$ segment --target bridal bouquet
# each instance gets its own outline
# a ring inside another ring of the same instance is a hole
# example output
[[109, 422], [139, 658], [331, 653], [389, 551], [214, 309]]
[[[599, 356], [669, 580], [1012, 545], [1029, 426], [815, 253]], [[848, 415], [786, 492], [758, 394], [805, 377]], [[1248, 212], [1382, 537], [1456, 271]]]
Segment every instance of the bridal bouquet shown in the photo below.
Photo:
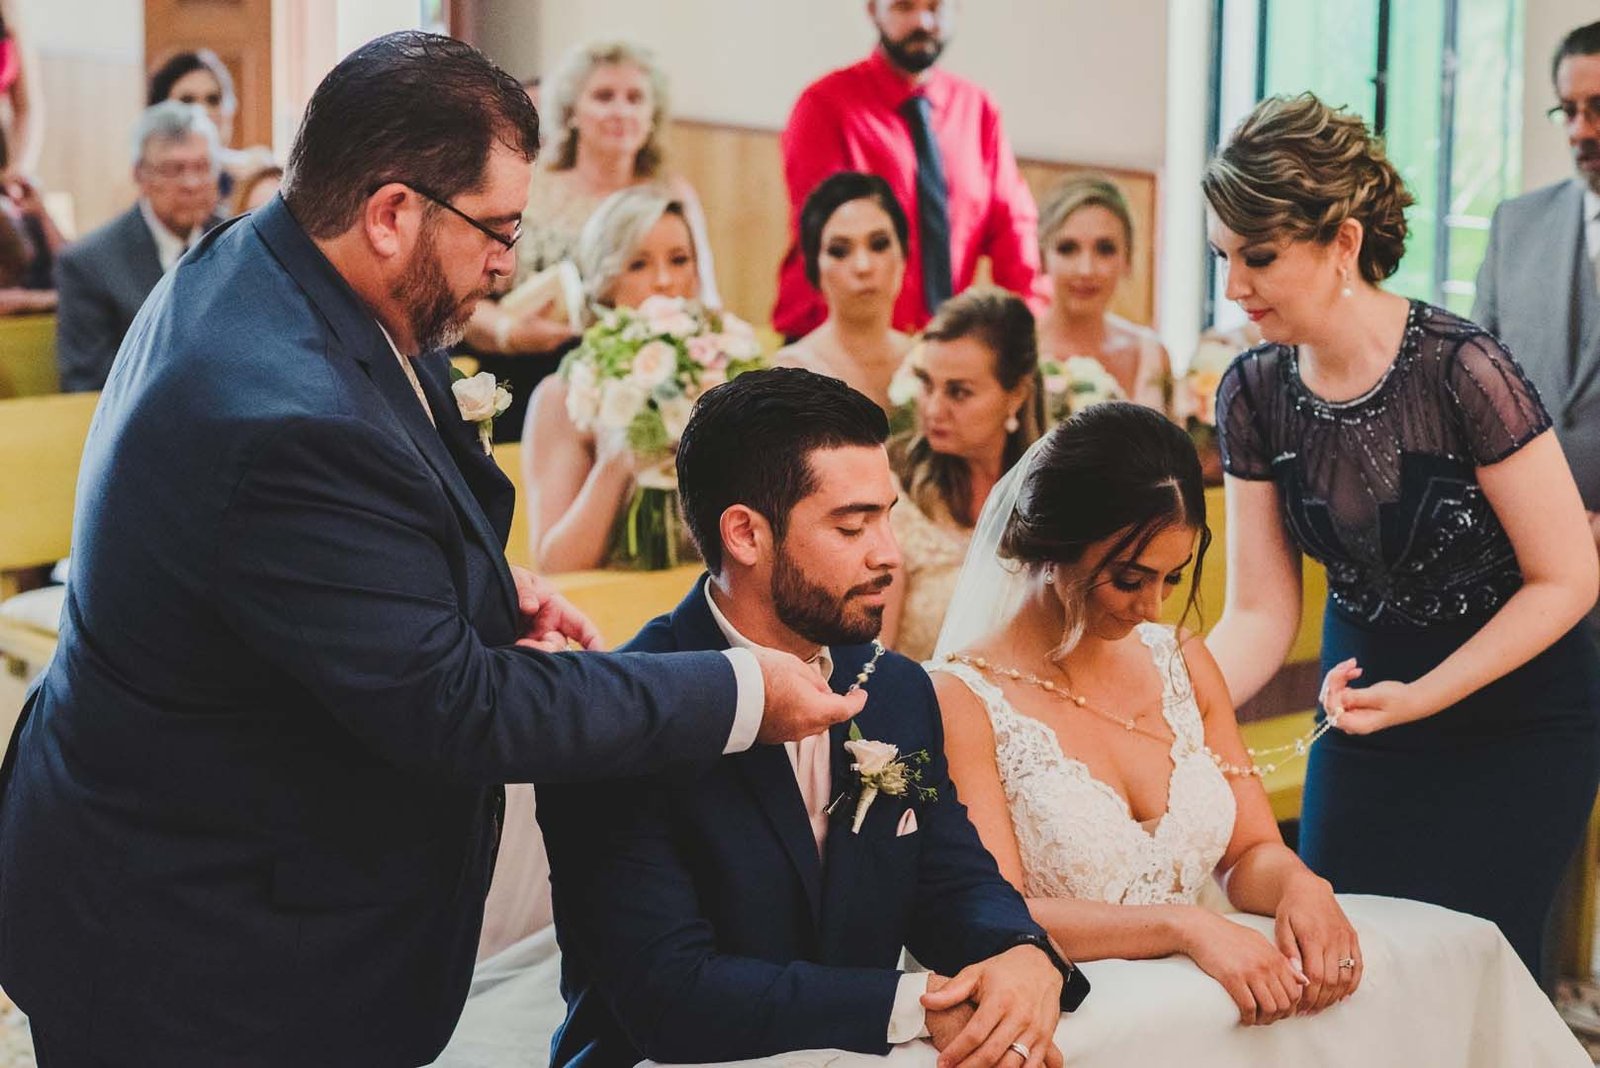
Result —
[[706, 390], [764, 362], [753, 329], [737, 317], [676, 298], [653, 296], [636, 309], [603, 309], [598, 322], [586, 331], [578, 348], [568, 355], [559, 369], [568, 386], [567, 413], [581, 431], [622, 435], [641, 463], [633, 496], [619, 524], [612, 553], [613, 562], [653, 570], [677, 564], [674, 451], [696, 399]]
[[1090, 406], [1110, 400], [1127, 399], [1117, 379], [1097, 360], [1088, 356], [1069, 356], [1064, 359], [1042, 358], [1039, 367], [1043, 385], [1047, 420], [1053, 425]]

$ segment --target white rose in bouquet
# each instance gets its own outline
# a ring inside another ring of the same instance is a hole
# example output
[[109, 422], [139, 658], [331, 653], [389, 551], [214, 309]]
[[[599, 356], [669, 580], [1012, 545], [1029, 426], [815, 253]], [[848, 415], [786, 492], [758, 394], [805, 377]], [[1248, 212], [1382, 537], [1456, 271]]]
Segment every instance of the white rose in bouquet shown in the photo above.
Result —
[[681, 393], [668, 398], [663, 398], [658, 395], [656, 402], [668, 438], [674, 444], [680, 441], [693, 408], [693, 400]]
[[647, 392], [673, 378], [677, 370], [677, 348], [668, 342], [657, 340], [644, 344], [633, 357], [629, 379]]
[[604, 427], [620, 430], [627, 430], [649, 399], [649, 392], [627, 379], [608, 379], [603, 383], [597, 421]]
[[656, 295], [645, 300], [638, 309], [639, 314], [648, 325], [652, 333], [684, 337], [694, 333], [699, 325], [696, 319], [688, 310], [686, 302], [682, 299]]

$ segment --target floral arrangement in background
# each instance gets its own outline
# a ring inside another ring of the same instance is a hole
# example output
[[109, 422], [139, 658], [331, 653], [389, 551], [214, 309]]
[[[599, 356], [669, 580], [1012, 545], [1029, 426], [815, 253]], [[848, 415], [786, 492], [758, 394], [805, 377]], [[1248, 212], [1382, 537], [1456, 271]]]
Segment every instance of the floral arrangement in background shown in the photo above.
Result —
[[1039, 368], [1043, 386], [1047, 421], [1053, 425], [1086, 408], [1105, 401], [1126, 399], [1126, 395], [1115, 377], [1095, 358], [1081, 355], [1059, 359], [1041, 358]]
[[637, 309], [601, 309], [598, 321], [585, 332], [580, 345], [563, 360], [560, 371], [568, 386], [566, 410], [577, 429], [598, 434], [620, 434], [641, 462], [634, 495], [619, 526], [612, 552], [612, 562], [649, 569], [672, 567], [677, 563], [676, 479], [673, 454], [695, 402], [704, 391], [765, 363], [754, 330], [737, 316], [676, 298], [653, 295]]
[[1175, 407], [1201, 456], [1203, 473], [1209, 483], [1220, 483], [1222, 473], [1215, 412], [1217, 391], [1222, 377], [1238, 351], [1236, 346], [1221, 339], [1203, 337], [1197, 349], [1177, 384]]

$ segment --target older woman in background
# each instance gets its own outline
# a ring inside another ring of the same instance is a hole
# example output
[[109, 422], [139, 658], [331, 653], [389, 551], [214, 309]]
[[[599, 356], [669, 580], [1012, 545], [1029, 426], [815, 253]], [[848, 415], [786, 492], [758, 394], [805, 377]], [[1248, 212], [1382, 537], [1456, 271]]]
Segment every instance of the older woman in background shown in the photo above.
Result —
[[[529, 503], [531, 552], [541, 572], [552, 573], [596, 568], [606, 564], [614, 524], [631, 491], [638, 461], [623, 435], [580, 431], [567, 413], [567, 381], [553, 374], [538, 385], [527, 413], [522, 456], [523, 487]], [[700, 292], [696, 247], [683, 204], [643, 185], [614, 194], [589, 218], [573, 256], [584, 280], [585, 297], [592, 305], [636, 308], [652, 295], [696, 299]]]
[[217, 130], [221, 147], [219, 189], [225, 202], [238, 183], [275, 164], [271, 149], [263, 145], [240, 149], [233, 147], [234, 123], [238, 102], [230, 72], [218, 56], [208, 48], [175, 52], [150, 75], [147, 93], [147, 107], [170, 99], [202, 107]]
[[892, 328], [891, 321], [905, 271], [908, 224], [903, 210], [883, 178], [858, 172], [839, 172], [822, 181], [806, 200], [800, 215], [800, 238], [807, 279], [822, 292], [829, 314], [822, 325], [773, 357], [775, 365], [800, 367], [840, 379], [890, 410], [890, 384], [910, 348], [911, 338]]
[[1126, 398], [1173, 416], [1171, 360], [1155, 332], [1109, 312], [1120, 283], [1132, 272], [1133, 222], [1124, 194], [1110, 179], [1088, 175], [1069, 178], [1059, 185], [1042, 206], [1038, 228], [1042, 266], [1051, 283], [1051, 304], [1038, 323], [1040, 357], [1060, 361], [1072, 356], [1089, 356], [1101, 364], [1116, 380]]
[[[695, 242], [700, 297], [709, 305], [719, 305], [700, 202], [690, 183], [667, 173], [661, 141], [667, 119], [667, 79], [648, 50], [621, 40], [585, 44], [568, 53], [552, 77], [539, 83], [545, 122], [543, 165], [535, 171], [518, 251], [518, 265], [513, 287], [573, 257], [580, 234], [600, 204], [619, 191], [643, 185], [678, 203]], [[483, 300], [469, 323], [465, 342], [484, 367], [512, 386], [513, 406], [497, 424], [499, 440], [514, 440], [534, 387], [555, 368], [563, 348], [573, 337], [569, 316], [552, 315], [549, 302], [510, 310]]]
[[891, 454], [902, 489], [902, 499], [890, 516], [904, 559], [904, 578], [889, 588], [881, 641], [906, 655], [923, 661], [931, 655], [971, 537], [973, 525], [993, 486], [1042, 432], [1043, 412], [1033, 314], [1019, 297], [994, 287], [971, 288], [943, 304], [923, 332], [923, 342], [909, 358], [920, 387], [917, 400], [919, 430], [912, 436], [892, 443]]

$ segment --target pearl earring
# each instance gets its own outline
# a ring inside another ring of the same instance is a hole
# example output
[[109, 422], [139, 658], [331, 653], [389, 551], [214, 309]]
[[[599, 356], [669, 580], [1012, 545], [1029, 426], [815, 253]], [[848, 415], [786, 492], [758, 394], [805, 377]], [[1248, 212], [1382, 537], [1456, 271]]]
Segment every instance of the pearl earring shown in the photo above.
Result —
[[1056, 577], [1055, 566], [1051, 564], [1046, 566], [1044, 573], [1044, 580], [1047, 585], [1054, 585]]
[[1020, 427], [1020, 423], [1016, 415], [1012, 413], [1006, 420], [1004, 424], [1004, 429], [1008, 434], [1017, 432]]
[[1342, 282], [1341, 295], [1344, 299], [1353, 296], [1353, 290], [1350, 284], [1349, 277], [1348, 268], [1341, 268], [1340, 274]]

